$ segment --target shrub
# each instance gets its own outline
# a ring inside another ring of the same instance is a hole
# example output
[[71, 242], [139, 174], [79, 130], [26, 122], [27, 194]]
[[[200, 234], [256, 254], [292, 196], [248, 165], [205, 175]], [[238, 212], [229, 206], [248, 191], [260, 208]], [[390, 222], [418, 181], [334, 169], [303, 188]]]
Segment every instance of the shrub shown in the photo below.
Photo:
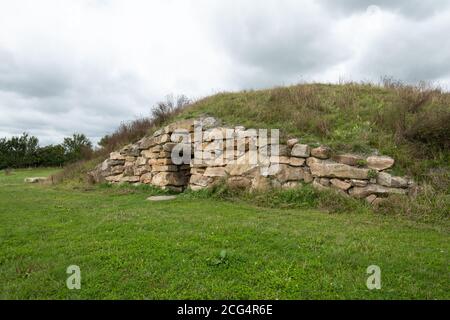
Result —
[[181, 112], [191, 101], [186, 96], [182, 95], [175, 98], [171, 95], [167, 95], [166, 100], [158, 103], [154, 107], [151, 112], [151, 117], [143, 117], [127, 122], [121, 123], [117, 129], [112, 134], [106, 135], [98, 143], [102, 148], [95, 154], [105, 156], [111, 152], [127, 144], [135, 142], [167, 122]]

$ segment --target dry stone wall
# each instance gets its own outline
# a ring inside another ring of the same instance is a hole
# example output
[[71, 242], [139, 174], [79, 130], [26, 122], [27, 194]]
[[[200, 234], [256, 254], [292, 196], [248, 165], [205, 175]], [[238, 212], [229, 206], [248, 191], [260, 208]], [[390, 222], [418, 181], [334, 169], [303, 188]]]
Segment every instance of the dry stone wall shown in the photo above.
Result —
[[393, 157], [374, 155], [368, 157], [352, 154], [342, 154], [334, 152], [326, 146], [312, 147], [295, 139], [288, 140], [286, 144], [280, 144], [274, 133], [269, 137], [266, 130], [247, 129], [243, 127], [221, 127], [216, 119], [208, 117], [195, 120], [185, 120], [171, 124], [134, 144], [129, 145], [116, 152], [111, 152], [110, 157], [89, 174], [95, 182], [148, 184], [180, 192], [187, 188], [198, 190], [220, 183], [226, 183], [232, 186], [253, 190], [266, 190], [272, 188], [293, 188], [309, 182], [315, 188], [321, 190], [335, 190], [340, 194], [366, 200], [375, 205], [391, 194], [411, 195], [416, 192], [416, 185], [410, 178], [394, 176], [388, 171], [395, 163]]

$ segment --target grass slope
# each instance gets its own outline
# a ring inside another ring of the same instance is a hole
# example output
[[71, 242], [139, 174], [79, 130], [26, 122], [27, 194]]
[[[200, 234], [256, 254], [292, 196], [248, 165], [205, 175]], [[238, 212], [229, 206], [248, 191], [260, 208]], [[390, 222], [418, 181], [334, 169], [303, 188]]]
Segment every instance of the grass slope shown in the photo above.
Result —
[[[53, 174], [52, 169], [34, 170], [19, 170], [10, 176], [0, 175], [0, 298], [114, 299], [119, 298], [157, 299], [196, 298], [303, 299], [324, 298], [339, 299], [346, 298], [359, 299], [450, 298], [448, 265], [450, 236], [447, 228], [422, 224], [397, 218], [364, 213], [327, 214], [316, 210], [260, 208], [247, 204], [194, 198], [186, 195], [169, 202], [148, 202], [144, 200], [153, 190], [149, 188], [116, 188], [94, 187], [89, 189], [31, 185], [24, 185], [23, 177]], [[373, 264], [380, 265], [382, 273], [382, 290], [369, 291], [366, 287], [366, 268]], [[67, 267], [73, 263], [81, 267], [82, 290], [68, 290], [65, 285]]]
[[187, 118], [209, 115], [217, 117], [229, 125], [242, 125], [253, 128], [269, 128], [280, 129], [283, 138], [294, 137], [301, 138], [302, 142], [313, 144], [325, 143], [338, 151], [347, 151], [368, 154], [377, 149], [382, 153], [395, 157], [396, 161], [395, 171], [399, 174], [409, 174], [421, 180], [438, 176], [444, 189], [448, 191], [450, 187], [450, 94], [420, 86], [415, 87], [394, 83], [387, 83], [383, 86], [378, 85], [349, 83], [340, 85], [322, 84], [306, 84], [262, 90], [217, 94], [198, 101], [184, 110], [178, 117]]

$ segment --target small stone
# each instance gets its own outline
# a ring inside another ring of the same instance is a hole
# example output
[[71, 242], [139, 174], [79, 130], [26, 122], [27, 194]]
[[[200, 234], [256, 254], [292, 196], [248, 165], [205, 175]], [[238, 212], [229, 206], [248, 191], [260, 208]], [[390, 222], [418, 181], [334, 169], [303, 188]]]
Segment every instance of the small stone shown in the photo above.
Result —
[[311, 156], [321, 159], [327, 159], [329, 158], [331, 154], [331, 150], [329, 147], [321, 146], [316, 148], [311, 149]]
[[370, 204], [372, 204], [377, 197], [377, 196], [373, 194], [368, 196], [364, 199]]
[[332, 179], [330, 181], [333, 186], [341, 190], [347, 191], [352, 185], [349, 183], [339, 179], [334, 179], [336, 178]]
[[195, 174], [191, 175], [189, 183], [191, 184], [200, 186], [205, 187], [209, 186], [213, 181], [214, 180], [210, 177], [208, 177], [198, 174]]
[[306, 158], [310, 156], [310, 148], [308, 145], [302, 144], [295, 144], [292, 149], [291, 154], [291, 156], [298, 157]]
[[171, 159], [169, 158], [162, 158], [158, 159], [150, 159], [149, 162], [150, 165], [159, 166], [169, 165], [173, 165], [173, 163]]
[[190, 189], [193, 191], [197, 191], [207, 188], [203, 186], [194, 185], [190, 185], [189, 188]]
[[226, 171], [224, 167], [207, 167], [205, 171], [204, 176], [211, 177], [222, 177], [226, 175]]
[[304, 182], [307, 183], [311, 183], [313, 181], [313, 177], [311, 173], [309, 172], [304, 171]]
[[368, 185], [368, 181], [364, 180], [352, 179], [350, 180], [352, 185], [353, 186], [360, 187], [364, 187]]
[[297, 181], [291, 181], [287, 182], [283, 184], [282, 183], [282, 188], [285, 189], [292, 189], [297, 188], [302, 185], [301, 184], [301, 183]]
[[147, 173], [151, 171], [151, 167], [149, 166], [140, 166], [142, 167], [138, 167], [134, 168], [134, 175], [137, 176], [142, 176], [142, 175]]
[[270, 150], [272, 155], [278, 151], [278, 154], [275, 155], [280, 156], [285, 156], [285, 157], [289, 156], [289, 147], [288, 149], [287, 145], [278, 145], [278, 150], [273, 150], [276, 149], [276, 145], [272, 145]]
[[312, 184], [313, 185], [311, 186], [317, 190], [321, 191], [325, 191], [330, 190], [330, 188], [322, 185], [322, 184], [319, 183], [318, 179], [315, 179]]
[[340, 163], [352, 166], [357, 166], [360, 161], [364, 161], [365, 160], [361, 157], [356, 155], [350, 154], [340, 154], [342, 155], [337, 155], [333, 156], [333, 160], [339, 163]]
[[306, 159], [306, 164], [309, 168], [312, 164], [318, 163], [322, 163], [324, 161], [313, 157], [310, 157]]
[[152, 184], [160, 187], [169, 185], [178, 186], [184, 186], [186, 183], [186, 177], [177, 172], [159, 172], [154, 176], [152, 180]]
[[168, 134], [164, 134], [162, 135], [161, 135], [157, 137], [155, 137], [155, 142], [158, 144], [163, 144], [169, 142], [170, 142], [171, 138], [170, 140], [170, 135]]
[[138, 176], [123, 176], [120, 180], [119, 182], [134, 183], [138, 182], [140, 181], [140, 177]]
[[150, 172], [143, 174], [140, 178], [140, 182], [145, 184], [149, 184], [151, 183], [153, 174]]
[[175, 165], [153, 165], [152, 167], [152, 171], [155, 172], [174, 172], [178, 171], [178, 167]]
[[119, 152], [114, 152], [110, 153], [110, 159], [113, 160], [125, 160], [125, 156], [120, 154]]
[[136, 160], [136, 165], [138, 166], [142, 166], [146, 165], [148, 160], [144, 157], [138, 157]]
[[142, 139], [141, 140], [139, 144], [139, 149], [148, 149], [156, 145], [156, 141], [155, 141], [154, 137], [146, 137]]
[[167, 143], [165, 143], [162, 147], [164, 151], [166, 151], [171, 152], [178, 144], [179, 143], [169, 142]]
[[395, 177], [385, 172], [380, 172], [377, 177], [377, 183], [381, 185], [389, 187], [404, 188], [408, 187], [408, 180], [405, 179], [401, 177]]
[[201, 126], [203, 130], [204, 130], [218, 126], [220, 123], [220, 121], [213, 117], [205, 117], [207, 118], [203, 118], [198, 121], [195, 122], [196, 127], [197, 126]]
[[270, 158], [270, 162], [272, 163], [289, 164], [290, 162], [290, 158], [285, 156], [271, 156]]
[[115, 166], [111, 168], [111, 173], [115, 175], [123, 173], [125, 169], [125, 167], [121, 165], [117, 165], [119, 166]]
[[107, 181], [113, 183], [120, 182], [122, 180], [123, 176], [123, 174], [118, 174], [120, 175], [109, 176], [104, 179]]
[[148, 201], [163, 201], [172, 200], [176, 199], [176, 196], [174, 195], [170, 195], [168, 196], [152, 196], [147, 198]]
[[287, 142], [287, 146], [290, 148], [291, 148], [296, 144], [298, 144], [299, 140], [295, 138], [291, 139], [290, 138]]
[[275, 176], [278, 180], [282, 183], [289, 181], [296, 181], [303, 180], [304, 176], [302, 168], [294, 167], [284, 164], [279, 164], [278, 167], [278, 171]]
[[291, 157], [289, 160], [289, 165], [298, 167], [304, 165], [305, 161], [305, 160], [306, 159], [302, 158]]
[[252, 184], [251, 190], [262, 191], [266, 191], [271, 189], [272, 187], [271, 180], [267, 177], [263, 177], [265, 176], [258, 175], [253, 179]]

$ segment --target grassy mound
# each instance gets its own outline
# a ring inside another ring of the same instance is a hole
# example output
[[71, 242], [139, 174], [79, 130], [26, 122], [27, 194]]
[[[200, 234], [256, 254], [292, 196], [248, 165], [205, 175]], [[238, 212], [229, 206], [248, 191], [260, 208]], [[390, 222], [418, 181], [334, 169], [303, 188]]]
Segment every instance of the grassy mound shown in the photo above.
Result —
[[399, 174], [409, 174], [420, 180], [446, 180], [440, 185], [448, 190], [449, 183], [450, 155], [450, 94], [422, 86], [408, 86], [390, 83], [381, 86], [370, 84], [349, 84], [340, 85], [308, 84], [254, 91], [247, 91], [236, 93], [221, 93], [201, 100], [187, 107], [178, 117], [189, 118], [207, 114], [219, 118], [229, 125], [241, 125], [254, 128], [280, 128], [283, 138], [294, 137], [301, 138], [302, 142], [313, 144], [323, 143], [339, 151], [348, 151], [365, 154], [378, 150], [383, 154], [393, 156], [397, 162], [395, 169]]
[[[145, 132], [149, 134], [164, 125], [179, 119], [194, 118], [207, 115], [219, 118], [228, 126], [243, 125], [249, 128], [281, 129], [282, 140], [292, 137], [300, 138], [302, 142], [312, 144], [325, 144], [339, 151], [346, 151], [363, 154], [370, 154], [377, 150], [382, 154], [393, 156], [397, 160], [392, 173], [402, 175], [410, 175], [424, 187], [424, 192], [417, 198], [411, 201], [393, 197], [377, 210], [382, 213], [391, 214], [395, 213], [421, 220], [449, 219], [446, 210], [450, 205], [450, 94], [423, 85], [409, 86], [387, 80], [383, 85], [350, 83], [337, 85], [325, 84], [305, 84], [261, 90], [217, 94], [189, 104], [185, 98], [158, 103], [150, 119], [139, 119], [127, 124], [122, 124], [114, 134], [105, 137], [97, 158], [87, 163], [71, 165], [54, 180], [75, 183], [84, 181], [85, 173], [105, 158], [106, 153], [128, 143], [136, 142]], [[311, 206], [335, 210], [336, 204], [323, 199], [310, 202]], [[291, 199], [289, 203], [294, 203], [297, 196], [282, 191], [278, 197]], [[232, 193], [234, 198], [243, 198], [244, 192]], [[273, 202], [274, 198], [263, 195], [260, 199], [272, 199], [267, 204]], [[250, 198], [255, 199], [254, 194]]]

